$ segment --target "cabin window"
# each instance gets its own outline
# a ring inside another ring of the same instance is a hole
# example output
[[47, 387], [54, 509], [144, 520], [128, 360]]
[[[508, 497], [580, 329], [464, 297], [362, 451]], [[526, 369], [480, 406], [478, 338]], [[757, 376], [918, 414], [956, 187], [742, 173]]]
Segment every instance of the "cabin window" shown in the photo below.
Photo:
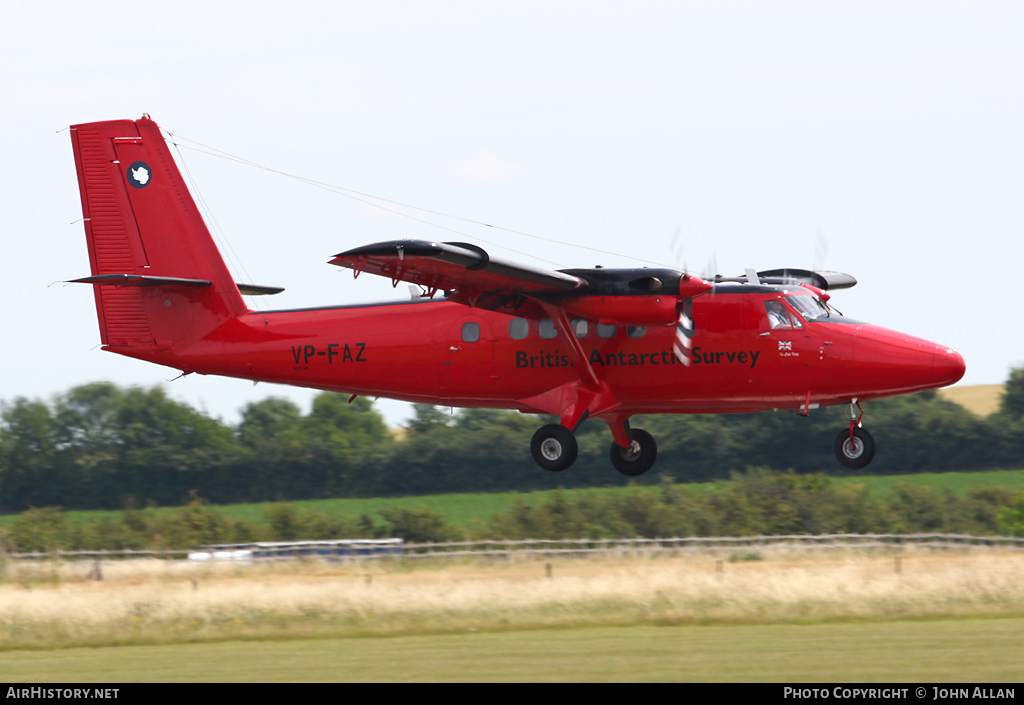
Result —
[[794, 326], [787, 310], [781, 301], [775, 300], [764, 301], [764, 303], [771, 329], [776, 330], [780, 329], [785, 330], [802, 327], [802, 325], [798, 325]]
[[542, 339], [553, 339], [557, 337], [557, 330], [550, 318], [546, 318], [541, 320], [539, 324], [539, 334]]
[[571, 325], [573, 330], [578, 338], [586, 338], [588, 334], [589, 328], [587, 320], [578, 318], [571, 320]]
[[521, 340], [527, 338], [529, 331], [529, 324], [526, 318], [514, 318], [510, 321], [509, 328], [509, 337], [515, 340]]
[[616, 326], [597, 323], [597, 334], [599, 338], [608, 339], [613, 338], [616, 333]]
[[480, 337], [480, 326], [475, 322], [468, 322], [463, 324], [462, 329], [462, 341], [471, 343], [479, 341]]
[[627, 334], [629, 338], [643, 338], [646, 334], [646, 327], [642, 326], [627, 326]]

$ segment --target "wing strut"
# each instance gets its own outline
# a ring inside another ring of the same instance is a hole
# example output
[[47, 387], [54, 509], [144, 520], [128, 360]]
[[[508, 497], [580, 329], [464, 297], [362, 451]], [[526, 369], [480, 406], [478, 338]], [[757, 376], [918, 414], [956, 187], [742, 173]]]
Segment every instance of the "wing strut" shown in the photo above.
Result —
[[543, 307], [566, 342], [571, 359], [581, 379], [569, 382], [534, 397], [518, 400], [525, 406], [559, 416], [561, 425], [574, 431], [583, 420], [612, 412], [622, 405], [606, 383], [600, 379], [592, 368], [564, 310], [557, 306], [541, 300], [534, 299]]
[[601, 382], [590, 364], [570, 322], [564, 309], [544, 301], [537, 299], [544, 310], [552, 320], [559, 332], [564, 337], [569, 348], [570, 356], [579, 371], [581, 379], [586, 383], [600, 386]]

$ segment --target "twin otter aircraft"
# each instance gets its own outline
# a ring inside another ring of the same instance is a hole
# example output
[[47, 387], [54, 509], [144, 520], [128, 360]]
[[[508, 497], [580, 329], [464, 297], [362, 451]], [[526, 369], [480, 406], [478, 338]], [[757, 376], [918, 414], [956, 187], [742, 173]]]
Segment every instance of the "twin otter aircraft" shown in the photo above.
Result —
[[845, 274], [797, 270], [747, 271], [745, 277], [707, 281], [673, 269], [577, 269], [549, 271], [497, 259], [473, 244], [402, 240], [368, 245], [335, 255], [332, 264], [420, 286], [423, 296], [411, 301], [256, 312], [246, 307], [241, 295], [277, 293], [280, 289], [235, 283], [213, 241], [155, 122], [147, 118], [83, 124], [71, 127], [92, 275], [75, 281], [93, 285], [104, 349], [191, 373], [212, 374], [455, 407], [487, 407], [558, 416], [560, 423], [540, 427], [531, 443], [532, 458], [547, 471], [565, 471], [577, 457], [574, 431], [587, 417], [605, 420], [612, 434], [611, 463], [621, 472], [632, 477], [650, 470], [658, 452], [653, 436], [628, 424], [637, 413], [741, 413], [788, 407], [804, 415], [818, 406], [849, 405], [851, 423], [839, 433], [834, 446], [839, 461], [848, 468], [863, 468], [874, 456], [874, 441], [861, 424], [860, 401], [942, 387], [957, 382], [966, 371], [962, 356], [947, 347], [844, 317], [828, 306], [829, 290], [853, 286], [857, 280]]

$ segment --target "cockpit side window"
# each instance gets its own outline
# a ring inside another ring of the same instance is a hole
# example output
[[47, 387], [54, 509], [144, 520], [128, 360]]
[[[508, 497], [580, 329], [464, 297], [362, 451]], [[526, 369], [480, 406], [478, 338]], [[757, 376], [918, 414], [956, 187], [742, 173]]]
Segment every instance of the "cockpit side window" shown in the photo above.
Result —
[[777, 300], [770, 300], [764, 302], [770, 326], [772, 330], [782, 329], [789, 330], [794, 328], [788, 312], [782, 302]]

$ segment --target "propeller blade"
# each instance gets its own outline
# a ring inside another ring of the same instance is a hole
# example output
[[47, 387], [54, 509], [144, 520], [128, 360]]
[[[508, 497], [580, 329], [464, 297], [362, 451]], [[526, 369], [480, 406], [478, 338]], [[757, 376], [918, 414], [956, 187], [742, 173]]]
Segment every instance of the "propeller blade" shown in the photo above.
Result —
[[681, 267], [684, 272], [687, 271], [681, 230], [681, 226], [677, 226], [671, 240], [671, 251], [675, 262], [678, 267]]
[[823, 229], [819, 226], [817, 232], [814, 254], [814, 263], [812, 271], [819, 271], [823, 268], [829, 248], [829, 241]]
[[675, 342], [673, 346], [674, 353], [678, 361], [685, 366], [690, 366], [691, 362], [692, 339], [695, 333], [695, 327], [691, 312], [691, 300], [687, 299], [681, 306], [679, 312], [679, 316], [676, 327]]

